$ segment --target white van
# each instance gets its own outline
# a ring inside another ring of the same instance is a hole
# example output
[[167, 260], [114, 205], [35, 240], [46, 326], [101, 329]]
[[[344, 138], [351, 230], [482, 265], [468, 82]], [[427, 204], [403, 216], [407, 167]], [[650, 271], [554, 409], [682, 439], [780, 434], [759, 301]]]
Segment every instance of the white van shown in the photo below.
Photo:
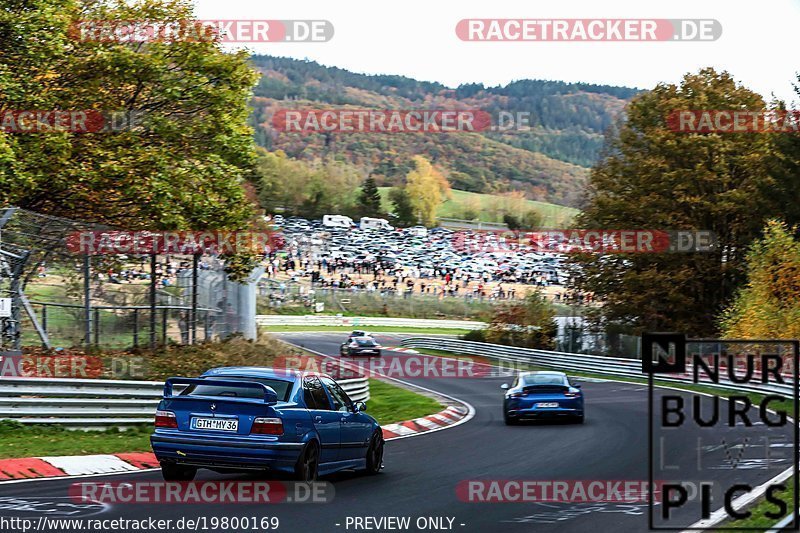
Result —
[[322, 220], [323, 226], [327, 227], [336, 228], [350, 228], [355, 225], [352, 219], [349, 217], [341, 215], [324, 215]]
[[395, 228], [391, 226], [387, 220], [378, 218], [362, 217], [360, 220], [360, 228], [363, 230], [392, 230]]

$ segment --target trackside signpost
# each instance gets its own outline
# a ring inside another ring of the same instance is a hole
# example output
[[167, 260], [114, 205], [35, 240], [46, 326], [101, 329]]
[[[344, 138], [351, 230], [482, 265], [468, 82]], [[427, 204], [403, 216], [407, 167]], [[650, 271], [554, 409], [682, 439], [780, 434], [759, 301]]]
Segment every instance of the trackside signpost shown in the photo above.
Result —
[[[647, 333], [642, 336], [642, 368], [648, 379], [649, 451], [649, 526], [651, 530], [704, 530], [725, 520], [725, 530], [763, 531], [764, 527], [736, 526], [746, 519], [759, 519], [771, 524], [794, 514], [799, 505], [798, 476], [799, 439], [798, 420], [798, 360], [800, 340], [759, 340], [691, 339], [676, 333]], [[683, 377], [694, 385], [705, 386], [703, 392], [681, 391], [653, 387], [658, 375], [668, 378]], [[793, 502], [785, 502], [791, 483], [795, 484]], [[795, 516], [785, 529], [798, 530], [798, 522]], [[758, 507], [748, 505], [760, 499], [766, 502]], [[687, 434], [693, 445], [686, 447]]]

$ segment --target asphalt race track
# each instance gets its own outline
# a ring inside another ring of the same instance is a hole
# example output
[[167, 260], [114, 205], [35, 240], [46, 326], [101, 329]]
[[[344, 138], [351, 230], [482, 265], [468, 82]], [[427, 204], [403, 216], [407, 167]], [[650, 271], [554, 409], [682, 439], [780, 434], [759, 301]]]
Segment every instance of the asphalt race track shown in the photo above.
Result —
[[[386, 469], [379, 475], [369, 478], [347, 473], [327, 478], [336, 488], [335, 502], [327, 504], [232, 505], [222, 506], [132, 504], [85, 508], [79, 515], [94, 514], [93, 518], [159, 518], [243, 516], [279, 516], [279, 531], [298, 532], [305, 531], [328, 532], [357, 530], [346, 526], [347, 517], [411, 516], [411, 531], [416, 531], [415, 521], [420, 517], [443, 517], [452, 519], [452, 530], [467, 532], [526, 531], [561, 532], [648, 531], [648, 503], [629, 504], [605, 503], [472, 503], [459, 501], [455, 490], [459, 482], [476, 479], [517, 480], [648, 480], [647, 392], [645, 386], [610, 382], [584, 382], [586, 424], [550, 423], [516, 426], [504, 426], [501, 409], [502, 393], [498, 386], [510, 378], [487, 377], [410, 379], [406, 381], [467, 401], [476, 410], [472, 420], [448, 430], [387, 442], [384, 462]], [[691, 473], [701, 454], [704, 466], [716, 474], [715, 481], [745, 479], [753, 485], [760, 485], [790, 466], [788, 454], [768, 471], [758, 460], [765, 452], [757, 444], [740, 449], [709, 445], [708, 434], [686, 428], [673, 435], [665, 463], [682, 468], [675, 479], [694, 479]], [[0, 484], [0, 502], [8, 502], [7, 497], [30, 502], [67, 502], [67, 491], [73, 479]], [[342, 334], [290, 333], [280, 335], [283, 339], [316, 351], [337, 356]], [[79, 479], [80, 481], [162, 480], [159, 471]], [[681, 526], [688, 526], [697, 519], [698, 505], [692, 504], [674, 514]], [[242, 476], [225, 476], [202, 470], [196, 479], [242, 479]], [[382, 344], [396, 347], [400, 338], [395, 335], [375, 335]], [[5, 510], [0, 515], [37, 517], [37, 511]], [[782, 431], [791, 443], [791, 424], [783, 428], [770, 428], [770, 436]], [[731, 457], [749, 469], [730, 468]], [[704, 437], [705, 448], [699, 454], [697, 438]], [[406, 354], [386, 353], [384, 357], [410, 357]], [[721, 508], [721, 499], [716, 499], [712, 509]], [[682, 445], [674, 446], [675, 439], [681, 439]], [[735, 427], [727, 442], [733, 442]]]

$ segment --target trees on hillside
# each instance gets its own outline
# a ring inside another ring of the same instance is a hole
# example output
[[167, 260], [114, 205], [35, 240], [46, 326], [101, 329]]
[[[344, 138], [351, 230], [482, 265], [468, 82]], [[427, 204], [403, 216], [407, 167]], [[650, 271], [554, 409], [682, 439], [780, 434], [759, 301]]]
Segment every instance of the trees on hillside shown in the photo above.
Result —
[[800, 241], [794, 238], [797, 228], [790, 229], [783, 223], [773, 220], [765, 226], [764, 237], [753, 244], [747, 255], [747, 282], [738, 293], [734, 301], [723, 313], [721, 321], [721, 329], [725, 338], [774, 338], [795, 339], [800, 338]]
[[356, 191], [362, 179], [362, 173], [350, 164], [330, 159], [307, 162], [291, 159], [283, 151], [269, 152], [259, 147], [256, 168], [256, 177], [255, 181], [260, 205], [268, 212], [280, 211], [289, 214], [313, 218], [318, 218], [325, 214], [354, 214], [355, 202]]
[[759, 95], [736, 83], [729, 74], [708, 68], [685, 76], [680, 85], [663, 84], [635, 98], [627, 108], [627, 120], [608, 135], [605, 156], [592, 171], [587, 205], [575, 225], [585, 229], [693, 229], [714, 231], [719, 243], [713, 252], [579, 256], [573, 260], [579, 267], [574, 288], [593, 293], [603, 302], [604, 319], [627, 326], [629, 330], [674, 330], [696, 335], [710, 335], [716, 332], [716, 318], [745, 276], [744, 258], [748, 245], [758, 236], [766, 220], [778, 215], [791, 224], [798, 220], [799, 203], [780, 198], [782, 192], [796, 200], [800, 186], [800, 174], [785, 171], [789, 163], [798, 161], [798, 153], [781, 149], [779, 134], [740, 133], [724, 134], [695, 134], [672, 132], [667, 126], [666, 117], [675, 110], [714, 109], [762, 110], [768, 107]]
[[368, 176], [362, 184], [358, 199], [357, 208], [360, 215], [370, 217], [377, 217], [381, 216], [383, 212], [381, 196], [375, 180], [372, 176]]
[[417, 224], [417, 219], [415, 215], [413, 206], [408, 192], [403, 187], [393, 187], [389, 193], [389, 198], [393, 206], [394, 215], [397, 217], [396, 221], [399, 226], [411, 226]]
[[444, 197], [450, 196], [450, 187], [445, 177], [437, 170], [423, 156], [414, 156], [415, 169], [409, 172], [406, 178], [406, 189], [415, 213], [421, 223], [429, 227], [436, 225], [436, 212]]
[[194, 19], [191, 2], [184, 0], [156, 0], [149, 2], [86, 2], [78, 0], [30, 0], [4, 3], [0, 10], [0, 110], [90, 110], [106, 112], [133, 112], [138, 123], [123, 131], [87, 133], [61, 132], [19, 134], [0, 131], [0, 201], [46, 213], [133, 229], [242, 228], [253, 214], [243, 192], [242, 181], [251, 174], [254, 162], [253, 130], [246, 125], [248, 96], [258, 76], [248, 65], [246, 52], [223, 53], [217, 41], [142, 43], [91, 42], [77, 38], [73, 25], [82, 20], [141, 20], [182, 21]]

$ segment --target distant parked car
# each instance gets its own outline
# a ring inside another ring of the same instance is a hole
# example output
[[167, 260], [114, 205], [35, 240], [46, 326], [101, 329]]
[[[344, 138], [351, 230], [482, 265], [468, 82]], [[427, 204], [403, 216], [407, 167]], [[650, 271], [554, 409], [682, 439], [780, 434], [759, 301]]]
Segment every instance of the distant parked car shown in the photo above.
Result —
[[[358, 469], [376, 475], [382, 467], [384, 443], [381, 428], [375, 419], [365, 413], [366, 405], [362, 402], [353, 402], [339, 385], [328, 375], [253, 367], [225, 367], [209, 370], [199, 378], [170, 378], [166, 380], [163, 398], [157, 407], [154, 432], [151, 436], [151, 446], [161, 466], [163, 478], [169, 481], [188, 481], [194, 478], [198, 468], [207, 468], [217, 472], [272, 470], [293, 474], [295, 478], [306, 481], [315, 480], [317, 476], [345, 469]], [[180, 394], [173, 394], [173, 387], [187, 385]]]

